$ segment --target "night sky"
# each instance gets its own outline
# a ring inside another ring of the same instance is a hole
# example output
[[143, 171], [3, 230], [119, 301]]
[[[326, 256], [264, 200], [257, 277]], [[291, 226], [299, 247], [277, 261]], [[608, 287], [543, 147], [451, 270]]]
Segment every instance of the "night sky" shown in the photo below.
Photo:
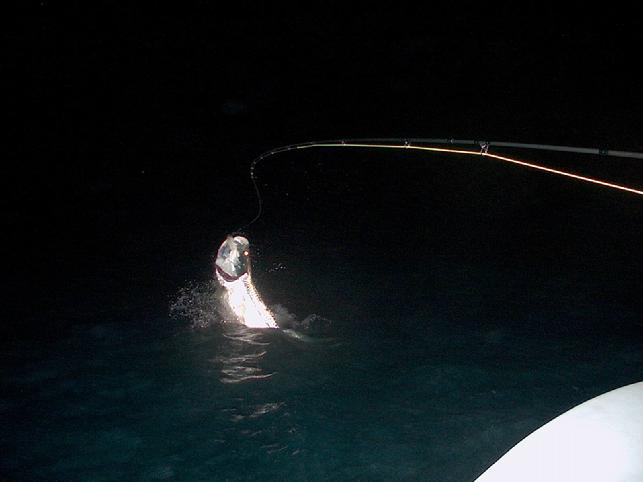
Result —
[[[256, 204], [248, 176], [249, 161], [261, 152], [280, 145], [325, 138], [384, 137], [434, 137], [499, 140], [643, 150], [641, 77], [635, 73], [642, 39], [640, 17], [631, 12], [604, 8], [567, 11], [543, 3], [502, 8], [486, 6], [447, 9], [396, 5], [349, 8], [341, 2], [318, 9], [247, 5], [236, 8], [221, 7], [220, 2], [198, 2], [167, 9], [109, 5], [69, 8], [44, 0], [5, 18], [3, 32], [4, 134], [4, 203], [6, 287], [8, 314], [1, 329], [11, 335], [53, 334], [73, 321], [79, 303], [112, 305], [117, 293], [124, 307], [132, 295], [124, 280], [148, 270], [140, 283], [156, 293], [149, 305], [165, 310], [167, 296], [190, 275], [175, 268], [184, 257], [205, 255], [223, 234], [252, 218]], [[380, 169], [354, 168], [362, 190], [371, 181], [383, 190], [366, 189], [382, 209], [399, 209], [393, 201], [423, 203], [422, 199], [401, 195], [406, 181], [387, 175], [408, 169], [407, 158], [377, 154]], [[643, 185], [640, 166], [633, 162], [593, 159], [588, 172], [639, 186]], [[555, 188], [543, 195], [537, 182], [523, 172], [524, 190], [534, 211], [556, 212]], [[459, 188], [491, 189], [502, 176], [492, 163]], [[630, 199], [614, 224], [640, 216], [640, 206]], [[275, 161], [275, 172], [268, 168], [262, 174], [271, 179], [288, 177], [287, 166]], [[345, 178], [334, 184], [332, 168], [326, 180], [321, 170], [306, 176], [331, 185], [350, 184]], [[341, 206], [341, 194], [332, 192], [333, 201], [317, 197], [319, 209]], [[445, 171], [441, 190], [450, 191], [458, 175]], [[300, 162], [325, 163], [313, 153]], [[433, 200], [440, 198], [440, 188], [431, 183]], [[509, 228], [520, 221], [501, 217]], [[554, 186], [566, 190], [571, 183], [562, 181]]]

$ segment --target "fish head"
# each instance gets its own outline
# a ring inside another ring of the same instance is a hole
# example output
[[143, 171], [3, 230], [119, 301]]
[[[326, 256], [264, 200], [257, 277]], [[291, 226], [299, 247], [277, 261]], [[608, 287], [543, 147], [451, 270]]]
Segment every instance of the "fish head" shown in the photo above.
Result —
[[224, 281], [231, 282], [238, 279], [249, 272], [250, 268], [250, 262], [249, 241], [244, 237], [239, 235], [235, 236], [229, 235], [220, 246], [217, 252], [215, 267], [217, 273]]

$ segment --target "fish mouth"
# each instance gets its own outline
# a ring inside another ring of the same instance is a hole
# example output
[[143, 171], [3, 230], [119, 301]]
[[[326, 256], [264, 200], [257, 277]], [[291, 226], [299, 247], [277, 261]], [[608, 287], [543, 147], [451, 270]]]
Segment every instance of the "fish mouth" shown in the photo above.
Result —
[[219, 266], [217, 265], [215, 266], [216, 272], [224, 281], [229, 282], [233, 282], [239, 279], [244, 273], [234, 276], [236, 275], [230, 275]]
[[226, 282], [233, 282], [249, 272], [249, 241], [244, 237], [239, 235], [235, 236], [229, 235], [222, 243], [217, 252], [217, 256], [215, 264], [216, 273]]

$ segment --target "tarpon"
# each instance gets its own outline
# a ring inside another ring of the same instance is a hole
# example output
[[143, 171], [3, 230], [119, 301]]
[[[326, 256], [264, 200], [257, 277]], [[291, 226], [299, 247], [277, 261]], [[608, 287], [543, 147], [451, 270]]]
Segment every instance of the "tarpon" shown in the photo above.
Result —
[[220, 246], [218, 250], [215, 265], [216, 278], [221, 286], [225, 289], [224, 302], [239, 322], [250, 328], [278, 328], [274, 316], [261, 299], [252, 281], [249, 242], [245, 237], [238, 235], [234, 236], [229, 235]]

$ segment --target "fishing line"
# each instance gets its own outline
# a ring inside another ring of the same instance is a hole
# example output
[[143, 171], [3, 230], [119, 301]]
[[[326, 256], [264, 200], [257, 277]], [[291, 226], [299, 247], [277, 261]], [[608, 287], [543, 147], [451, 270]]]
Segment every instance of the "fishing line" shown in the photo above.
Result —
[[[376, 138], [374, 139], [361, 139], [316, 141], [289, 145], [276, 148], [265, 152], [252, 161], [250, 167], [250, 176], [256, 193], [258, 206], [256, 215], [250, 222], [238, 229], [239, 232], [250, 226], [260, 218], [263, 210], [263, 203], [255, 172], [257, 164], [264, 159], [280, 153], [310, 148], [338, 148], [343, 147], [385, 149], [406, 149], [454, 154], [469, 155], [487, 157], [501, 161], [582, 181], [643, 196], [643, 190], [638, 189], [566, 171], [551, 168], [538, 164], [519, 160], [489, 152], [489, 148], [493, 146], [523, 149], [529, 149], [599, 155], [604, 156], [638, 159], [643, 159], [643, 153], [592, 148], [506, 142], [446, 139], [429, 139], [417, 138], [411, 139], [389, 138]], [[476, 145], [480, 150], [472, 150], [429, 146], [418, 144]]]

